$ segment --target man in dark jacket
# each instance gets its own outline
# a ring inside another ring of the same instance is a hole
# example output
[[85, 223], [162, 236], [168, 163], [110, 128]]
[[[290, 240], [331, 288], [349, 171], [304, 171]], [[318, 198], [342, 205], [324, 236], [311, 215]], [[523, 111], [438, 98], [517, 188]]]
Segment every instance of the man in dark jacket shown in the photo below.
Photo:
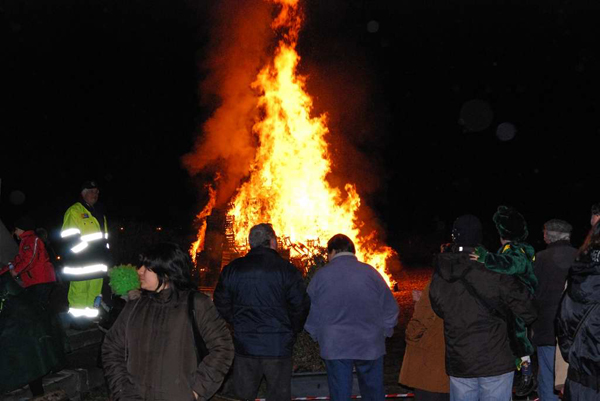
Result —
[[538, 359], [538, 394], [541, 401], [557, 401], [558, 397], [554, 392], [554, 364], [556, 340], [555, 335], [554, 323], [560, 303], [569, 269], [576, 256], [577, 249], [571, 246], [570, 241], [572, 226], [564, 220], [552, 219], [544, 224], [544, 240], [548, 245], [547, 249], [536, 254], [534, 265], [534, 270], [538, 280], [538, 286], [535, 292], [534, 303], [538, 312], [538, 319], [532, 326], [533, 335], [532, 340], [536, 348]]
[[511, 347], [511, 341], [515, 341], [514, 334], [515, 315], [528, 324], [534, 321], [536, 316], [532, 301], [532, 294], [517, 277], [493, 272], [481, 264], [470, 259], [469, 255], [481, 241], [481, 223], [477, 217], [470, 215], [463, 215], [455, 221], [453, 229], [454, 244], [449, 248], [450, 252], [440, 253], [435, 263], [435, 270], [430, 288], [430, 298], [433, 309], [444, 321], [446, 348], [446, 371], [450, 378], [450, 392], [451, 400], [469, 401], [486, 400], [510, 400], [516, 359]]
[[310, 307], [310, 303], [302, 277], [299, 271], [277, 253], [277, 238], [271, 224], [260, 224], [252, 227], [249, 234], [250, 252], [245, 256], [233, 261], [223, 269], [214, 293], [214, 302], [222, 317], [233, 326], [234, 334], [235, 357], [233, 371], [233, 386], [237, 396], [244, 400], [254, 400], [263, 376], [267, 379], [267, 401], [283, 400], [290, 401], [291, 395], [292, 352], [296, 334], [302, 331]]

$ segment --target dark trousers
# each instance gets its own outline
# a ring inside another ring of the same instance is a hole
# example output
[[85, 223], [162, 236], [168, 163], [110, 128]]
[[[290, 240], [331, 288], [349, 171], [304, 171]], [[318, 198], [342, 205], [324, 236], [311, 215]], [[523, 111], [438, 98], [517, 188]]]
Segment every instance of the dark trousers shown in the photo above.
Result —
[[50, 298], [51, 293], [55, 286], [55, 283], [44, 283], [42, 284], [37, 284], [27, 287], [26, 290], [28, 292], [34, 297], [45, 310], [48, 310], [49, 306]]
[[30, 382], [29, 385], [30, 390], [33, 396], [35, 397], [44, 395], [44, 391], [42, 378], [39, 378], [35, 380]]
[[291, 357], [285, 358], [247, 357], [236, 354], [233, 364], [233, 372], [234, 390], [238, 398], [242, 400], [255, 400], [263, 376], [265, 378], [267, 387], [266, 401], [289, 401], [291, 398], [291, 385], [292, 363]]
[[383, 382], [383, 355], [375, 360], [353, 360], [349, 359], [331, 360], [325, 360], [330, 396], [332, 401], [346, 401], [351, 399], [352, 391], [352, 368], [355, 367], [357, 373], [360, 392], [363, 401], [383, 401], [385, 398], [385, 392]]

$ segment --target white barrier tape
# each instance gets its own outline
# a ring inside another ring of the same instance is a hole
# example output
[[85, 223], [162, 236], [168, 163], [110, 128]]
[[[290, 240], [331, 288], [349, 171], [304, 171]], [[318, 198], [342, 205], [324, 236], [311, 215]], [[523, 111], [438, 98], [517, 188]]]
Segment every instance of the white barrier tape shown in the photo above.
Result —
[[[318, 396], [320, 397], [315, 396], [311, 397], [297, 397], [290, 399], [293, 401], [302, 401], [323, 400], [330, 400], [330, 396]], [[386, 394], [384, 398], [413, 398], [415, 394], [411, 393], [401, 393], [397, 394]], [[351, 396], [351, 399], [360, 399], [363, 397], [359, 395]], [[255, 399], [255, 401], [266, 401], [266, 399], [261, 398], [259, 399]]]

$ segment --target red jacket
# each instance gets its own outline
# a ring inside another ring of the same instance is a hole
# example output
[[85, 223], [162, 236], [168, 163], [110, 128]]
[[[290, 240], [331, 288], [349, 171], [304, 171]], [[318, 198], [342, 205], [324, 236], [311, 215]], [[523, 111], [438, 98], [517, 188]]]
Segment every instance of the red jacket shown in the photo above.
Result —
[[[51, 263], [43, 241], [37, 237], [33, 231], [27, 231], [20, 235], [21, 240], [19, 248], [19, 252], [12, 262], [15, 271], [20, 277], [25, 288], [33, 285], [51, 282], [55, 282], [56, 279], [53, 265]], [[0, 270], [0, 275], [8, 272], [8, 265]]]

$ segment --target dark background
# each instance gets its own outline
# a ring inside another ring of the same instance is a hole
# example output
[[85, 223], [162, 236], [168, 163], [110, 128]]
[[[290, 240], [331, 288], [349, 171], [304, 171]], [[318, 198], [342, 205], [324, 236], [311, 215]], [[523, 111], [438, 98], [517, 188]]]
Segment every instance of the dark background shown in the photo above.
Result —
[[[302, 59], [300, 71], [308, 76], [308, 92], [315, 98], [315, 113], [328, 112], [335, 165], [332, 181], [353, 181], [385, 231], [388, 243], [401, 252], [415, 243], [436, 243], [448, 239], [452, 220], [468, 211], [483, 219], [489, 246], [498, 245], [491, 217], [499, 204], [514, 205], [528, 219], [532, 243], [541, 250], [541, 225], [550, 218], [563, 218], [574, 224], [574, 245], [579, 245], [588, 229], [590, 204], [600, 201], [597, 186], [599, 58], [599, 7], [590, 2], [554, 1], [511, 2], [461, 1], [459, 6], [445, 1], [309, 0], [304, 3], [306, 18], [298, 49]], [[30, 214], [50, 231], [59, 229], [65, 209], [76, 200], [82, 180], [98, 179], [109, 218], [116, 222], [139, 221], [193, 233], [192, 218], [206, 202], [202, 176], [189, 177], [179, 158], [192, 150], [194, 140], [214, 108], [200, 102], [199, 84], [207, 73], [201, 67], [211, 35], [211, 2], [152, 0], [42, 2], [30, 0], [5, 0], [0, 6], [0, 94], [2, 101], [0, 163], [0, 218], [9, 226], [21, 214]], [[500, 140], [495, 131], [503, 121], [515, 125], [517, 134], [509, 141]], [[474, 98], [487, 109], [468, 108]], [[21, 204], [15, 191], [21, 191], [26, 197]]]

